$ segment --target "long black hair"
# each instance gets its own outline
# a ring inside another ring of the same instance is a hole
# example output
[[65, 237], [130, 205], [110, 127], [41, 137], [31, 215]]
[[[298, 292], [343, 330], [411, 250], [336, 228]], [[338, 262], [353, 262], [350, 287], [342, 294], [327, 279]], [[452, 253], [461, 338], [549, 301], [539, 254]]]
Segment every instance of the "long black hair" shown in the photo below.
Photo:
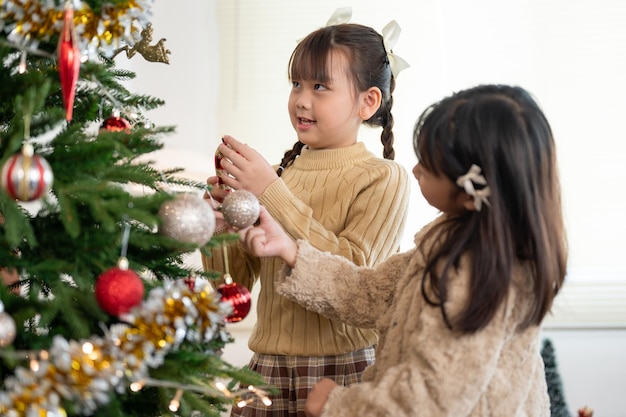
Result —
[[[414, 148], [419, 161], [425, 168], [454, 182], [474, 164], [480, 167], [490, 189], [489, 206], [450, 218], [432, 231], [438, 243], [433, 247], [422, 283], [435, 292], [423, 291], [429, 302], [439, 305], [449, 326], [465, 332], [475, 331], [487, 325], [505, 299], [512, 283], [514, 266], [519, 260], [529, 265], [533, 281], [532, 291], [535, 302], [521, 326], [538, 325], [551, 308], [553, 300], [563, 283], [566, 271], [567, 252], [554, 140], [551, 128], [543, 112], [528, 92], [520, 87], [501, 85], [483, 85], [456, 93], [427, 108], [417, 121], [414, 131]], [[447, 284], [451, 270], [458, 267], [463, 255], [469, 255], [471, 270], [468, 304], [458, 317], [448, 317], [443, 306], [447, 296]]]

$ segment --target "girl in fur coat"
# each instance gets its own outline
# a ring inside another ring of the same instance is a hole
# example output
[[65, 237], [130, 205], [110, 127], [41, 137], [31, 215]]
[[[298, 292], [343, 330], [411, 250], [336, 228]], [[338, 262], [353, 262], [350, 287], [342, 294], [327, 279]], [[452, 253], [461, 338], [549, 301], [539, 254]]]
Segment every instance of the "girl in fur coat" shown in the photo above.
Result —
[[395, 255], [375, 268], [359, 267], [335, 255], [319, 251], [303, 240], [292, 241], [263, 208], [259, 226], [240, 231], [245, 247], [256, 256], [280, 256], [286, 263], [276, 287], [279, 293], [320, 314], [358, 326], [375, 328], [380, 334], [375, 363], [366, 370], [360, 383], [344, 388], [325, 378], [318, 382], [307, 397], [307, 415], [328, 417], [405, 416], [495, 416], [544, 417], [551, 415], [543, 365], [539, 350], [540, 327], [563, 283], [566, 271], [567, 253], [554, 141], [549, 123], [534, 99], [523, 88], [501, 85], [484, 85], [458, 92], [429, 107], [418, 119], [414, 133], [414, 148], [419, 162], [412, 171], [427, 202], [441, 211], [440, 216], [416, 234], [414, 250]]

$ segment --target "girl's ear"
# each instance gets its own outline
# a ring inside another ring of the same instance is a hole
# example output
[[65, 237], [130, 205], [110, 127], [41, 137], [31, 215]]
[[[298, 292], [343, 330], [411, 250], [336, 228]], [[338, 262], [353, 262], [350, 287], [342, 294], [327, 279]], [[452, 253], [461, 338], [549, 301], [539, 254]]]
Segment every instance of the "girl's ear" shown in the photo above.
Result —
[[476, 206], [475, 205], [474, 201], [474, 197], [463, 191], [460, 194], [461, 203], [464, 208], [469, 211], [475, 211]]
[[377, 112], [380, 107], [382, 99], [382, 95], [381, 90], [377, 87], [370, 87], [368, 90], [360, 94], [360, 107], [359, 114], [360, 118], [364, 121], [369, 119]]

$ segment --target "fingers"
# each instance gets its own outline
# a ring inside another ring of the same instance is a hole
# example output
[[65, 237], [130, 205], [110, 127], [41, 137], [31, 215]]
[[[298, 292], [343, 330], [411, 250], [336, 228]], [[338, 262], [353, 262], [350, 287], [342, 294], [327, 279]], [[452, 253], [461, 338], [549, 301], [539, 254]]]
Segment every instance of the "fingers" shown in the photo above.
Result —
[[221, 168], [218, 172], [219, 178], [223, 184], [236, 189], [240, 188], [236, 182], [236, 178], [241, 175], [241, 167], [247, 160], [236, 150], [225, 144], [220, 144], [216, 151], [222, 155], [220, 162]]
[[267, 238], [264, 230], [260, 228], [256, 227], [251, 227], [239, 231], [240, 238], [249, 252], [256, 256], [264, 256], [265, 252], [264, 249], [267, 242]]
[[270, 219], [273, 219], [264, 205], [260, 205], [259, 207], [260, 209], [259, 213], [259, 217], [260, 223], [264, 224], [265, 223]]
[[265, 207], [261, 204], [260, 209], [260, 216], [259, 218], [260, 222], [259, 226], [252, 226], [239, 230], [240, 239], [244, 244], [249, 252], [256, 256], [265, 256], [265, 246], [267, 243], [267, 232], [263, 226], [272, 219], [271, 216]]
[[244, 189], [254, 193], [257, 197], [261, 195], [270, 184], [278, 178], [274, 168], [264, 159], [262, 155], [252, 148], [235, 140], [235, 139], [229, 136], [224, 136], [224, 143], [218, 146], [218, 150], [224, 157], [221, 161], [222, 170], [220, 177], [224, 183], [235, 189]]
[[227, 147], [244, 156], [253, 150], [247, 145], [237, 140], [233, 137], [229, 135], [225, 135], [222, 139], [222, 141]]
[[[206, 182], [211, 188], [209, 195], [209, 191], [205, 191], [203, 198], [206, 200], [212, 201], [216, 203], [221, 203], [226, 196], [228, 195], [230, 191], [219, 187], [219, 178], [216, 176], [212, 176], [207, 178]], [[216, 204], [213, 204], [213, 208], [216, 209]]]
[[236, 163], [237, 160], [248, 160], [255, 156], [255, 151], [248, 146], [238, 141], [234, 138], [230, 136], [226, 135], [222, 139], [223, 144], [218, 146], [218, 151], [227, 158]]

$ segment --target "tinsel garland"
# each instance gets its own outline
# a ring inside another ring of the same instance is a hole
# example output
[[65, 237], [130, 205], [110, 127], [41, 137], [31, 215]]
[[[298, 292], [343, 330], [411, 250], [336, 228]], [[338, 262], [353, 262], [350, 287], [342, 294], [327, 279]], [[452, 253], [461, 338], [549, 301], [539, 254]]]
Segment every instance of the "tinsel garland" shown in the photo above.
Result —
[[105, 335], [73, 342], [57, 335], [49, 350], [23, 353], [30, 361], [29, 368], [17, 367], [13, 375], [4, 380], [0, 394], [0, 414], [4, 417], [26, 417], [46, 415], [67, 415], [62, 407], [62, 400], [70, 400], [81, 414], [90, 415], [99, 407], [108, 403], [112, 392], [122, 393], [134, 384], [140, 388], [149, 377], [149, 368], [159, 367], [167, 354], [178, 349], [183, 342], [208, 343], [219, 338], [225, 342], [229, 338], [223, 326], [225, 317], [233, 311], [229, 302], [222, 302], [219, 293], [205, 280], [196, 280], [192, 290], [182, 279], [150, 291], [145, 301], [122, 317], [125, 324], [106, 330]]
[[[74, 23], [81, 51], [89, 51], [100, 50], [106, 55], [111, 56], [116, 48], [122, 45], [133, 45], [136, 41], [135, 37], [148, 22], [151, 15], [151, 4], [154, 0], [131, 0], [112, 3], [105, 3], [100, 6], [97, 13], [84, 1], [75, 0], [70, 2], [74, 8]], [[23, 49], [37, 49], [39, 41], [46, 41], [61, 32], [63, 23], [63, 13], [65, 6], [64, 2], [49, 0], [0, 0], [0, 29], [6, 33], [8, 41]]]

